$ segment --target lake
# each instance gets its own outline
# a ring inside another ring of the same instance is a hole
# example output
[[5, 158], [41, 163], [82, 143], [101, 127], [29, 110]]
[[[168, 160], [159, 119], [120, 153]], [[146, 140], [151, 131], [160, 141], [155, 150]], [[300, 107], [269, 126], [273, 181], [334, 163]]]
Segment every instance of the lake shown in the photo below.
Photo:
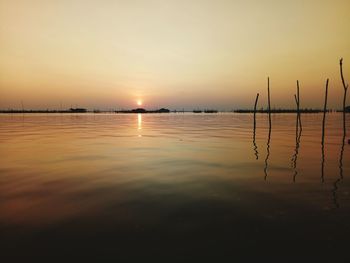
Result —
[[196, 262], [200, 261], [225, 262], [269, 261], [278, 262], [350, 262], [348, 249], [350, 230], [350, 116], [347, 115], [347, 135], [343, 141], [342, 113], [327, 113], [324, 145], [321, 144], [322, 130], [322, 114], [302, 114], [302, 132], [296, 130], [296, 114], [273, 114], [271, 132], [269, 137], [268, 114], [257, 114], [255, 136], [252, 114], [221, 113], [217, 114], [172, 113], [163, 114], [0, 114], [0, 239], [2, 262], [53, 262], [81, 261], [86, 260], [122, 262]]

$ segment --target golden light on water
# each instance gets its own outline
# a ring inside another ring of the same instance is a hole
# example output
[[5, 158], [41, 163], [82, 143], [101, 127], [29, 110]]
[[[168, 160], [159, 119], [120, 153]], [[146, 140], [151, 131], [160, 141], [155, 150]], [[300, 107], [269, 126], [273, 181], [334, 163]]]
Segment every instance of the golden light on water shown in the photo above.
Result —
[[[138, 130], [141, 130], [142, 128], [142, 114], [140, 113], [138, 113]], [[141, 135], [138, 136], [141, 137]]]

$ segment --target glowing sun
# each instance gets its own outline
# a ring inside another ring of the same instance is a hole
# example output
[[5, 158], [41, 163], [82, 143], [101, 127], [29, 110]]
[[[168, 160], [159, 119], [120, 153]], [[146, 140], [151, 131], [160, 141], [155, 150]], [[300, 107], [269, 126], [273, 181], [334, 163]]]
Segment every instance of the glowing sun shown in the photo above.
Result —
[[140, 106], [142, 105], [142, 101], [141, 100], [137, 100], [137, 105]]

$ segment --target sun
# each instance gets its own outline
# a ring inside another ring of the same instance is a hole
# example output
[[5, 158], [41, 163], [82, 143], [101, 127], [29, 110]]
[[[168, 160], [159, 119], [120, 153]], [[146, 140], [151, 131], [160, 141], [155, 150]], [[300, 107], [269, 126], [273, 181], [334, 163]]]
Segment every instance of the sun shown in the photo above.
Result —
[[141, 100], [137, 100], [137, 105], [140, 106], [142, 105], [142, 101]]

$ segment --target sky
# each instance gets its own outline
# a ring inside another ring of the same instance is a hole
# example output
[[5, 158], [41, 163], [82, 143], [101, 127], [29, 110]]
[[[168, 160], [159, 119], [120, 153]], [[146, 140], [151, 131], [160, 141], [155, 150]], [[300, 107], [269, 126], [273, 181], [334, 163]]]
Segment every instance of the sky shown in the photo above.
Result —
[[267, 76], [270, 76], [271, 101], [272, 107], [295, 108], [294, 96], [297, 78], [300, 82], [301, 107], [322, 108], [326, 79], [330, 78], [329, 95], [329, 107], [341, 108], [343, 90], [339, 73], [339, 58], [344, 57], [344, 76], [350, 83], [350, 0], [295, 0], [291, 1], [275, 0], [63, 0], [0, 0], [0, 108], [22, 108], [21, 104], [30, 109], [53, 109], [75, 107], [110, 109], [135, 108], [140, 100], [143, 107], [150, 109], [164, 107], [175, 109], [213, 108], [223, 110], [253, 107], [256, 93], [260, 92], [259, 107], [266, 107]]

